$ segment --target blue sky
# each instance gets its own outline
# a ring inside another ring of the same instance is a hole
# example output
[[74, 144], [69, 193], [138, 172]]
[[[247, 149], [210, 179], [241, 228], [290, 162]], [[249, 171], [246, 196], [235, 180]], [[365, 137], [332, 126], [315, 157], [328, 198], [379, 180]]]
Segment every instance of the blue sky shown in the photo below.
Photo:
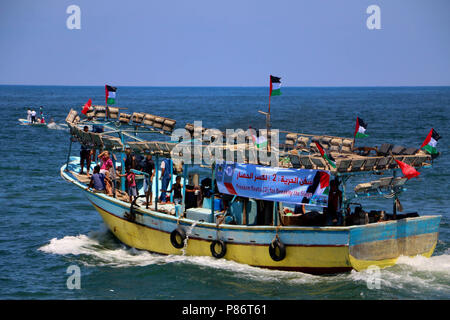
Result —
[[[0, 84], [67, 85], [102, 85], [110, 83], [120, 86], [268, 86], [269, 73], [282, 77], [283, 86], [389, 86], [450, 85], [450, 0], [397, 0], [393, 1], [365, 0], [297, 0], [293, 1], [233, 0], [222, 1], [210, 0], [121, 1], [53, 0], [26, 1], [20, 0], [2, 0], [0, 6]], [[369, 30], [366, 26], [367, 6], [377, 4], [381, 10], [381, 30]], [[81, 30], [70, 30], [66, 28], [67, 7], [74, 4], [81, 8]]]

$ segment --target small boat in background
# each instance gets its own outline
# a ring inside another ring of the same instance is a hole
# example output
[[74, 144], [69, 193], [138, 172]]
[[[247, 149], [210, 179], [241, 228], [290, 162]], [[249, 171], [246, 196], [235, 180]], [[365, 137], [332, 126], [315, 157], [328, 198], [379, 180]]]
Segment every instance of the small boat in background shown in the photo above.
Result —
[[47, 123], [45, 122], [41, 122], [40, 118], [39, 120], [38, 118], [36, 122], [34, 122], [34, 123], [26, 119], [18, 119], [18, 120], [21, 124], [22, 125], [38, 126], [40, 126], [38, 127], [47, 126]]

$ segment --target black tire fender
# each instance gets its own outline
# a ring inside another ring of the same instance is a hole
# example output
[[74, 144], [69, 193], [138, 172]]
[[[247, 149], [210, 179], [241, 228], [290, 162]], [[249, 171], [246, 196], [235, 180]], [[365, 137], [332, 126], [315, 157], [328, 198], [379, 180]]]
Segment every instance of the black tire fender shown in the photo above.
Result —
[[[211, 253], [215, 258], [219, 259], [225, 256], [226, 252], [226, 245], [224, 241], [220, 240], [213, 240], [210, 246]], [[216, 251], [216, 247], [218, 246], [220, 247], [220, 251], [218, 252]]]
[[286, 249], [284, 244], [277, 238], [276, 238], [270, 243], [269, 248], [269, 253], [271, 257], [274, 261], [279, 261], [283, 260], [286, 256]]
[[183, 229], [179, 228], [177, 228], [172, 231], [170, 235], [170, 239], [171, 243], [175, 248], [180, 249], [184, 247], [184, 242], [186, 238], [186, 235]]

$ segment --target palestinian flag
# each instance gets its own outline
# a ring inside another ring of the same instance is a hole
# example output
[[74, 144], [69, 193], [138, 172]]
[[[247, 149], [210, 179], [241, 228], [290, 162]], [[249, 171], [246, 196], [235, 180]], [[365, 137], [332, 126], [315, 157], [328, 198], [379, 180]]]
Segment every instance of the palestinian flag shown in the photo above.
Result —
[[117, 88], [116, 87], [108, 86], [110, 85], [105, 85], [105, 100], [107, 105], [113, 104], [115, 103], [116, 93]]
[[420, 172], [416, 171], [415, 168], [405, 163], [395, 159], [395, 160], [399, 166], [402, 171], [402, 172], [407, 179], [410, 179], [419, 175], [420, 175]]
[[81, 112], [82, 113], [85, 115], [86, 115], [88, 111], [92, 104], [92, 102], [90, 98], [87, 103], [84, 106]]
[[330, 190], [329, 184], [330, 180], [330, 176], [327, 172], [323, 171], [319, 171], [320, 177], [320, 181], [319, 185], [316, 190], [315, 195], [323, 195], [328, 196], [329, 194], [329, 188]]
[[365, 133], [365, 132], [367, 128], [367, 125], [361, 118], [357, 117], [356, 120], [356, 124], [354, 136], [356, 138], [364, 138], [369, 136]]
[[438, 154], [436, 147], [437, 141], [442, 137], [432, 128], [429, 133], [422, 145], [421, 148], [422, 149], [429, 153], [433, 155]]
[[336, 163], [335, 159], [331, 156], [331, 154], [325, 152], [323, 148], [319, 142], [315, 141], [315, 143], [320, 153], [325, 160], [334, 168], [336, 168]]
[[251, 133], [253, 142], [256, 147], [256, 148], [260, 149], [261, 148], [267, 147], [267, 138], [264, 136], [256, 137], [256, 136], [253, 132]]
[[276, 96], [281, 95], [281, 78], [270, 75], [270, 96]]

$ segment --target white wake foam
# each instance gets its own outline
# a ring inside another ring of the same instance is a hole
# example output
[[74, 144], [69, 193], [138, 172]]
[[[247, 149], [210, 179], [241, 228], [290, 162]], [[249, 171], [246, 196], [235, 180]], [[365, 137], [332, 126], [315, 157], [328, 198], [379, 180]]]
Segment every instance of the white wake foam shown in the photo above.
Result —
[[[367, 270], [359, 272], [353, 271], [347, 274], [340, 274], [329, 277], [316, 276], [297, 272], [280, 271], [254, 267], [232, 261], [203, 256], [167, 255], [161, 255], [131, 248], [117, 242], [107, 230], [91, 232], [87, 235], [67, 236], [60, 239], [54, 238], [47, 244], [38, 249], [47, 253], [62, 255], [72, 255], [79, 256], [80, 263], [89, 266], [130, 267], [137, 266], [162, 265], [176, 263], [195, 265], [203, 269], [212, 269], [231, 274], [235, 277], [263, 282], [284, 282], [291, 284], [333, 283], [338, 284], [344, 281], [352, 281], [363, 285], [373, 277], [373, 273]], [[396, 266], [391, 267], [380, 270], [381, 288], [387, 288], [398, 289], [407, 288], [412, 291], [424, 288], [450, 293], [450, 256], [448, 253], [427, 258], [420, 256], [411, 258], [407, 257], [400, 257]]]
[[48, 123], [47, 126], [48, 129], [57, 130], [68, 130], [68, 127], [67, 126], [58, 124], [54, 122], [50, 123]]
[[[445, 295], [450, 295], [450, 255], [446, 253], [445, 254], [434, 256], [427, 258], [422, 256], [410, 257], [400, 257], [397, 261], [397, 265], [383, 269], [379, 272], [380, 285], [382, 289], [390, 288], [393, 289], [403, 289], [407, 290], [413, 295], [416, 293], [420, 295], [427, 291], [440, 292]], [[351, 280], [362, 283], [374, 281], [374, 272], [370, 270], [364, 270], [359, 272], [352, 271], [349, 276]], [[416, 298], [424, 298], [421, 295]]]
[[40, 251], [53, 254], [62, 255], [74, 255], [80, 257], [80, 263], [89, 266], [99, 266], [122, 267], [145, 266], [159, 264], [181, 263], [195, 265], [207, 269], [211, 268], [225, 272], [229, 272], [239, 278], [251, 279], [259, 281], [287, 281], [297, 283], [320, 281], [320, 277], [296, 272], [289, 272], [259, 268], [223, 259], [217, 259], [213, 257], [199, 256], [171, 255], [164, 255], [154, 254], [147, 251], [134, 249], [118, 243], [114, 240], [112, 235], [106, 229], [101, 231], [91, 232], [87, 235], [67, 236], [59, 239], [55, 238], [51, 239], [49, 243], [39, 248]]

